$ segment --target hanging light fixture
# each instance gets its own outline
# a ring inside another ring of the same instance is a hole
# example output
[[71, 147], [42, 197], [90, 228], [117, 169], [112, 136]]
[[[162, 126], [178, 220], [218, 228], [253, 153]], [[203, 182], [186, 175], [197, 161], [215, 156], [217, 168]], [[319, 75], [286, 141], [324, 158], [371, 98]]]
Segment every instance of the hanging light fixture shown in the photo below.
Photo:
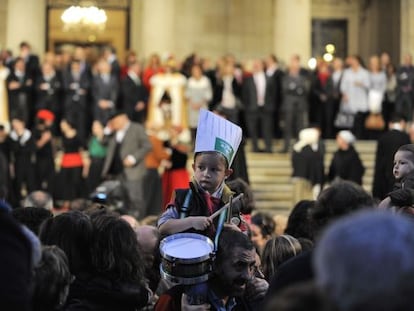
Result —
[[71, 6], [64, 11], [61, 16], [61, 19], [64, 25], [64, 31], [101, 31], [105, 29], [106, 24], [107, 20], [107, 16], [105, 11], [93, 5], [87, 6]]

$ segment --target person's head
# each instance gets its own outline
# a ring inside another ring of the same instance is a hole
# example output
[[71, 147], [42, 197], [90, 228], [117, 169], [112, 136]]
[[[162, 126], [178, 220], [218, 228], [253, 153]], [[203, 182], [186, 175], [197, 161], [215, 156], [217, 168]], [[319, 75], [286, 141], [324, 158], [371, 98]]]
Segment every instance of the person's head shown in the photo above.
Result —
[[56, 245], [62, 249], [68, 257], [69, 265], [71, 273], [76, 275], [80, 272], [90, 268], [90, 253], [92, 234], [92, 224], [89, 216], [79, 211], [70, 211], [44, 221], [40, 228], [39, 237], [43, 245]]
[[63, 134], [65, 134], [71, 131], [71, 130], [75, 130], [75, 126], [71, 120], [67, 119], [62, 119], [60, 123], [60, 128]]
[[270, 54], [266, 57], [265, 64], [266, 62], [266, 67], [270, 67], [276, 65], [278, 62], [276, 55], [272, 54]]
[[197, 182], [202, 188], [210, 193], [214, 193], [220, 187], [227, 177], [229, 177], [233, 172], [231, 168], [229, 168], [228, 163], [224, 155], [218, 152], [214, 151], [209, 152], [199, 152], [195, 154], [194, 158], [194, 162], [192, 166], [194, 171], [194, 177]]
[[196, 79], [197, 79], [197, 80], [201, 78], [203, 74], [203, 71], [201, 65], [197, 64], [193, 64], [191, 68], [191, 76]]
[[253, 62], [253, 73], [258, 73], [263, 72], [264, 68], [264, 65], [262, 60], [260, 59], [255, 59]]
[[42, 73], [45, 76], [49, 76], [54, 74], [55, 72], [53, 65], [53, 63], [49, 62], [44, 62], [41, 67]]
[[353, 145], [356, 139], [354, 135], [350, 131], [346, 130], [342, 130], [337, 134], [336, 141], [337, 145], [340, 150], [345, 150], [349, 149], [350, 146]]
[[12, 210], [12, 214], [14, 218], [29, 229], [35, 234], [38, 235], [39, 233], [39, 229], [43, 221], [53, 217], [53, 214], [47, 209], [40, 207], [34, 207], [30, 207], [16, 208]]
[[254, 275], [255, 270], [256, 254], [254, 246], [247, 236], [241, 232], [226, 228], [225, 227], [219, 237], [218, 248], [213, 273], [212, 281], [214, 289], [220, 297], [227, 296], [243, 296], [247, 283]]
[[98, 61], [97, 67], [99, 74], [110, 74], [111, 70], [111, 65], [104, 59], [102, 59]]
[[295, 54], [290, 57], [289, 66], [289, 72], [295, 74], [297, 74], [300, 70], [301, 65], [300, 62], [300, 56], [297, 54]]
[[123, 129], [127, 123], [128, 123], [129, 119], [126, 113], [121, 111], [117, 112], [109, 119], [107, 124], [113, 131], [117, 131]]
[[393, 113], [395, 114], [392, 114], [390, 119], [389, 122], [389, 129], [396, 129], [402, 131], [403, 131], [406, 129], [407, 121], [406, 117], [404, 115], [397, 113]]
[[40, 262], [34, 269], [34, 283], [32, 305], [34, 311], [49, 311], [56, 310], [63, 306], [69, 293], [69, 286], [72, 280], [67, 257], [63, 251], [58, 246], [44, 246], [42, 249], [42, 256]]
[[315, 205], [315, 201], [303, 200], [297, 203], [292, 210], [288, 218], [287, 226], [284, 233], [292, 236], [296, 238], [301, 238], [312, 239], [312, 231], [310, 227], [310, 221], [309, 217], [310, 211]]
[[252, 216], [251, 221], [250, 229], [252, 234], [251, 239], [257, 249], [258, 249], [260, 253], [263, 249], [267, 241], [274, 235], [275, 229], [275, 223], [272, 217], [268, 214], [259, 212]]
[[103, 214], [92, 217], [93, 227], [93, 236], [91, 249], [92, 265], [94, 270], [99, 274], [113, 280], [132, 282], [142, 284], [144, 281], [144, 271], [143, 262], [135, 232], [127, 222], [119, 217], [109, 214]]
[[42, 208], [46, 209], [50, 211], [52, 210], [54, 206], [53, 203], [53, 199], [51, 195], [44, 191], [38, 190], [32, 192], [28, 194], [24, 201], [24, 207], [33, 207]]
[[282, 311], [335, 311], [335, 310], [323, 293], [313, 282], [302, 282], [281, 290], [277, 295], [272, 296], [265, 304], [264, 311], [275, 311], [273, 310]]
[[161, 62], [160, 57], [158, 54], [152, 54], [149, 59], [148, 62], [148, 67], [153, 68], [155, 69], [160, 67], [161, 66]]
[[407, 66], [411, 66], [412, 64], [412, 55], [409, 53], [408, 53], [404, 55], [403, 61], [403, 65]]
[[85, 61], [86, 57], [86, 53], [85, 48], [79, 45], [75, 47], [73, 54], [73, 58], [78, 60], [81, 61]]
[[386, 68], [389, 64], [390, 66], [391, 62], [390, 55], [386, 52], [382, 52], [380, 58], [381, 67], [384, 68]]
[[98, 120], [94, 120], [92, 124], [92, 134], [99, 137], [103, 135], [104, 128], [102, 123]]
[[375, 203], [373, 198], [361, 186], [349, 181], [338, 181], [322, 191], [315, 203], [315, 206], [310, 211], [311, 228], [313, 232], [314, 237], [320, 233], [330, 223], [344, 216], [363, 209], [374, 207]]
[[251, 188], [244, 180], [240, 178], [236, 178], [236, 179], [230, 181], [226, 183], [229, 188], [236, 193], [236, 195], [243, 193], [243, 197], [241, 201], [240, 213], [244, 214], [251, 214], [255, 207], [255, 202], [252, 189]]
[[261, 258], [262, 264], [263, 272], [267, 281], [269, 281], [272, 279], [280, 265], [289, 259], [299, 254], [302, 250], [300, 242], [295, 238], [289, 235], [282, 235], [277, 237], [274, 237], [267, 241], [263, 250]]
[[81, 70], [81, 63], [79, 59], [75, 59], [71, 61], [70, 66], [71, 72], [74, 74], [79, 74]]
[[380, 58], [376, 55], [374, 55], [370, 57], [369, 62], [369, 67], [372, 72], [377, 72], [381, 70]]
[[138, 76], [142, 75], [141, 74], [141, 66], [139, 62], [137, 61], [132, 62], [128, 63], [128, 70], [134, 73]]
[[11, 126], [13, 130], [19, 134], [20, 134], [25, 130], [26, 126], [26, 125], [23, 119], [16, 117], [14, 117], [11, 122]]
[[14, 64], [14, 70], [16, 71], [23, 72], [25, 71], [25, 67], [26, 67], [24, 59], [20, 57], [19, 57], [15, 59]]
[[353, 311], [361, 310], [372, 311], [383, 311], [414, 310], [412, 299], [414, 292], [414, 237], [413, 233], [414, 225], [413, 221], [405, 216], [377, 211], [367, 211], [344, 218], [335, 223], [326, 230], [316, 247], [314, 254], [313, 263], [315, 274], [316, 284], [340, 310]]
[[160, 278], [159, 267], [160, 260], [161, 260], [159, 252], [160, 236], [159, 230], [155, 226], [147, 225], [140, 225], [135, 231], [138, 243], [140, 247], [145, 269], [145, 274], [149, 281], [150, 289], [155, 290], [158, 284]]
[[25, 41], [24, 41], [19, 44], [20, 53], [21, 57], [25, 57], [29, 55], [31, 51], [31, 47], [29, 43]]
[[396, 180], [400, 180], [404, 178], [408, 175], [414, 172], [414, 144], [407, 144], [400, 147], [395, 154], [394, 159], [393, 174]]

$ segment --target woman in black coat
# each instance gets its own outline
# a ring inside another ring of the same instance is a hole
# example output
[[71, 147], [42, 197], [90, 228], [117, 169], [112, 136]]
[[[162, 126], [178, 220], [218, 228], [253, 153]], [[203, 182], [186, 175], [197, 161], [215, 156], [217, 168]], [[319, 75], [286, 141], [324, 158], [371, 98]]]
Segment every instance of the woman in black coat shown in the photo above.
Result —
[[338, 147], [338, 150], [334, 153], [333, 158], [330, 165], [328, 178], [331, 182], [337, 179], [347, 180], [352, 181], [362, 186], [362, 178], [364, 174], [365, 169], [357, 151], [355, 149], [353, 145], [355, 138], [353, 134], [349, 131], [344, 130], [339, 132], [336, 139]]

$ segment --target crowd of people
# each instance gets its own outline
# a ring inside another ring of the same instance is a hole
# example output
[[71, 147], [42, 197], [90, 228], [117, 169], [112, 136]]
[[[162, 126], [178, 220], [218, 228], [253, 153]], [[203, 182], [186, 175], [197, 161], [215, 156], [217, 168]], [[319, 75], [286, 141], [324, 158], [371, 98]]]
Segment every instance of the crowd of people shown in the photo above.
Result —
[[[1, 271], [0, 294], [2, 305], [9, 310], [282, 310], [312, 310], [343, 311], [372, 310], [414, 310], [410, 295], [414, 287], [414, 241], [411, 234], [414, 197], [414, 146], [405, 132], [408, 121], [412, 121], [412, 90], [414, 71], [409, 54], [396, 72], [386, 54], [371, 57], [368, 72], [358, 57], [350, 56], [344, 61], [337, 58], [330, 64], [321, 60], [313, 72], [303, 69], [298, 55], [292, 55], [284, 71], [274, 55], [240, 65], [231, 54], [223, 57], [214, 68], [194, 54], [180, 64], [172, 55], [163, 62], [154, 54], [144, 67], [134, 52], [128, 52], [125, 64], [121, 66], [112, 47], [104, 47], [97, 56], [83, 46], [44, 55], [42, 61], [32, 54], [28, 42], [23, 42], [16, 58], [7, 49], [0, 54], [0, 77], [5, 81], [0, 86], [0, 223]], [[280, 153], [292, 152], [293, 176], [307, 179], [313, 187], [313, 199], [298, 201], [287, 218], [257, 212], [247, 173], [244, 151], [245, 133], [251, 138], [252, 152], [273, 152], [273, 138], [282, 138]], [[364, 168], [354, 145], [355, 139], [378, 139], [373, 196], [361, 187]], [[325, 177], [323, 139], [336, 137], [338, 148]], [[171, 241], [180, 244], [180, 240], [209, 249], [207, 256], [193, 257], [200, 249], [167, 249]], [[187, 167], [189, 153], [194, 153], [191, 179]]]

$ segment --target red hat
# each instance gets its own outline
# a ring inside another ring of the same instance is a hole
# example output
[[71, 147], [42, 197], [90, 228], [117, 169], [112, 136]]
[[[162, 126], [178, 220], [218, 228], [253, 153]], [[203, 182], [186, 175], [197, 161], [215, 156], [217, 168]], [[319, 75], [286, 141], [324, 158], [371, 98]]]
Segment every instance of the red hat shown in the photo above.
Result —
[[46, 109], [42, 109], [38, 111], [36, 116], [39, 120], [40, 119], [48, 121], [54, 121], [55, 117], [55, 115], [50, 111]]

